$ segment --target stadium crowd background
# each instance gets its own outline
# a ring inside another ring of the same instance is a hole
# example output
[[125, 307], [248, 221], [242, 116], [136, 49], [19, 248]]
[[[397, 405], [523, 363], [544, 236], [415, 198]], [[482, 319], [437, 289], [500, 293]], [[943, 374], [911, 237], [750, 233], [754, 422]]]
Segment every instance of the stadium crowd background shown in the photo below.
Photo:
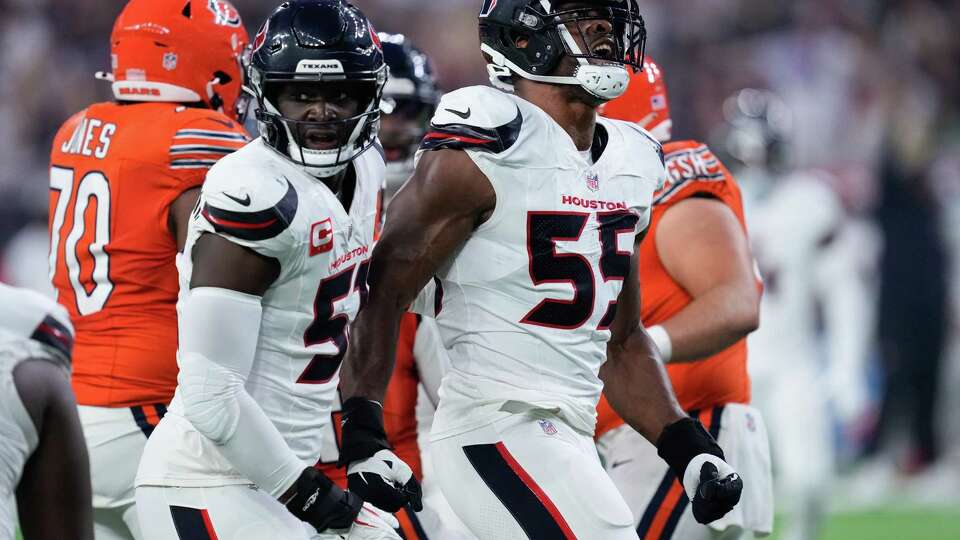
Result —
[[[960, 526], [960, 416], [952, 413], [960, 408], [960, 327], [960, 133], [960, 34], [953, 28], [960, 17], [960, 2], [953, 0], [804, 0], [642, 0], [649, 33], [648, 50], [666, 70], [676, 136], [711, 140], [723, 125], [722, 104], [731, 93], [744, 87], [769, 88], [781, 96], [792, 111], [793, 123], [790, 145], [794, 167], [828, 169], [850, 214], [873, 226], [882, 247], [863, 278], [876, 285], [876, 344], [865, 368], [872, 404], [850, 424], [837, 428], [846, 481], [833, 493], [833, 505], [841, 512], [860, 511], [884, 528], [883, 516], [916, 510]], [[93, 72], [109, 68], [109, 32], [123, 0], [0, 0], [0, 225], [0, 280], [43, 289], [46, 285], [48, 161], [50, 141], [58, 126], [70, 115], [94, 101], [110, 99], [109, 85], [93, 79]], [[433, 58], [444, 90], [487, 82], [475, 35], [478, 0], [355, 0], [381, 30], [406, 33]], [[253, 34], [275, 2], [260, 0], [233, 0]], [[933, 437], [916, 426], [932, 414]]]

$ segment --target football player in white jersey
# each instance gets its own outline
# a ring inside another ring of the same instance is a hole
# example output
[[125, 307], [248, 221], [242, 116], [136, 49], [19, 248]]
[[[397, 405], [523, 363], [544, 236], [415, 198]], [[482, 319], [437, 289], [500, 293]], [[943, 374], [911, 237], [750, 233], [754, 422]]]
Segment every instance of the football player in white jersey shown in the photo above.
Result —
[[70, 364], [74, 333], [68, 313], [57, 303], [35, 292], [16, 288], [0, 283], [0, 539], [13, 540], [18, 512], [22, 535], [31, 540], [93, 539], [92, 491], [87, 450], [70, 383]]
[[756, 404], [768, 422], [779, 513], [786, 515], [780, 533], [787, 540], [804, 540], [818, 537], [835, 472], [833, 411], [848, 420], [864, 407], [866, 397], [864, 365], [869, 351], [874, 316], [871, 296], [865, 276], [876, 253], [876, 242], [868, 230], [849, 219], [827, 172], [789, 169], [789, 109], [777, 95], [765, 90], [743, 89], [729, 98], [724, 107], [727, 120], [721, 144], [740, 166], [736, 173], [743, 187], [752, 247], [764, 282], [760, 328], [747, 340], [753, 361], [749, 364]]
[[649, 220], [652, 195], [666, 177], [659, 143], [634, 124], [597, 118], [595, 107], [622, 94], [629, 80], [627, 68], [640, 69], [645, 33], [636, 0], [552, 1], [546, 0], [486, 0], [480, 12], [481, 50], [488, 56], [492, 81], [515, 92], [472, 86], [445, 95], [422, 145], [415, 173], [393, 200], [384, 233], [370, 265], [370, 301], [354, 324], [341, 387], [345, 402], [341, 459], [368, 478], [384, 478], [371, 491], [371, 502], [404, 497], [404, 488], [391, 481], [392, 457], [384, 447], [380, 401], [390, 373], [398, 320], [433, 276], [439, 285], [429, 313], [436, 316], [452, 365], [442, 384], [430, 445], [438, 482], [459, 517], [480, 539], [636, 538], [631, 513], [600, 464], [593, 442], [596, 404], [602, 388], [625, 420], [658, 446], [659, 452], [682, 481], [698, 521], [709, 522], [726, 514], [738, 500], [743, 482], [724, 460], [722, 450], [697, 421], [685, 416], [669, 388], [656, 349], [639, 322], [639, 298], [634, 253]]
[[[270, 15], [254, 40], [248, 75], [257, 103], [261, 136], [210, 170], [192, 218], [180, 267], [178, 386], [168, 412], [147, 443], [137, 476], [137, 506], [145, 538], [308, 539], [324, 532], [323, 538], [396, 538], [394, 517], [363, 504], [359, 494], [342, 490], [312, 466], [318, 460], [338, 381], [339, 366], [347, 345], [347, 328], [364, 300], [369, 255], [379, 226], [384, 163], [376, 138], [380, 97], [387, 75], [379, 39], [361, 10], [342, 0], [304, 0], [283, 3]], [[394, 472], [411, 474], [398, 465]]]

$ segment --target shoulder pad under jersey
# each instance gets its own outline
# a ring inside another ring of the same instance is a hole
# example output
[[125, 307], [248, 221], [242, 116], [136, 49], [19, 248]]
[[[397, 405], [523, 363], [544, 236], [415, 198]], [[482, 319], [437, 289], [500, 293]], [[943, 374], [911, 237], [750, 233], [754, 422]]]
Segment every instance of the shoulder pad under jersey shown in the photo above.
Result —
[[299, 196], [294, 184], [278, 170], [267, 166], [269, 162], [253, 159], [246, 154], [255, 153], [256, 145], [252, 144], [218, 162], [207, 174], [194, 220], [200, 226], [270, 256], [276, 256], [276, 248], [255, 245], [278, 237], [290, 228], [298, 210]]
[[0, 283], [0, 342], [4, 341], [30, 339], [63, 356], [65, 362], [70, 360], [75, 334], [69, 315], [65, 308], [48, 298], [34, 291], [13, 287]]
[[444, 95], [438, 106], [430, 127], [420, 146], [420, 152], [445, 149], [482, 151], [497, 154], [504, 152], [514, 145], [519, 137], [523, 119], [520, 109], [510, 96], [498, 90], [488, 87], [474, 86], [464, 88]]
[[654, 191], [661, 189], [666, 179], [666, 174], [664, 163], [663, 147], [649, 132], [634, 123], [599, 117], [597, 123], [601, 123], [608, 132], [609, 137], [619, 136], [628, 149], [625, 154], [629, 156], [630, 168], [635, 175], [654, 182]]

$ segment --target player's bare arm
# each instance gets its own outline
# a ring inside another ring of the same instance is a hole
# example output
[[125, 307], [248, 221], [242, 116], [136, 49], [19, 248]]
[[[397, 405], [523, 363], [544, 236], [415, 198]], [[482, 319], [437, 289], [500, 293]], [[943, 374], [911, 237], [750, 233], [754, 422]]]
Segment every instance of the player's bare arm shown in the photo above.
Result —
[[677, 402], [664, 369], [658, 359], [660, 354], [640, 322], [640, 289], [637, 277], [639, 240], [635, 244], [631, 271], [618, 298], [618, 310], [611, 329], [612, 335], [607, 347], [607, 360], [600, 370], [600, 377], [604, 382], [604, 389], [608, 400], [621, 417], [654, 444], [667, 425], [686, 417]]
[[496, 203], [493, 187], [464, 151], [443, 150], [424, 154], [413, 177], [397, 194], [390, 207], [390, 216], [381, 239], [373, 254], [369, 279], [370, 289], [369, 302], [353, 325], [350, 346], [342, 371], [341, 391], [345, 400], [356, 396], [379, 401], [384, 394], [394, 359], [397, 331], [400, 317], [440, 266], [491, 213]]
[[278, 262], [216, 235], [204, 234], [197, 241], [192, 253], [194, 268], [190, 283], [191, 289], [202, 287], [212, 287], [226, 289], [256, 296], [262, 296], [279, 275], [280, 269]]
[[182, 252], [184, 248], [186, 240], [189, 221], [191, 213], [195, 207], [200, 194], [200, 188], [196, 187], [185, 191], [178, 196], [169, 207], [168, 220], [168, 227], [176, 242], [178, 252]]
[[[13, 372], [16, 388], [39, 436], [38, 446], [25, 465], [16, 493], [21, 529], [25, 538], [43, 540], [70, 538], [84, 540], [93, 538], [93, 516], [88, 454], [67, 370], [45, 359], [29, 359], [18, 365]], [[51, 519], [50, 508], [55, 508], [58, 514]]]
[[736, 343], [758, 327], [760, 293], [757, 286], [750, 249], [745, 231], [730, 208], [718, 200], [710, 198], [689, 198], [668, 209], [659, 223], [654, 241], [659, 255], [667, 271], [693, 298], [689, 305], [661, 325], [670, 337], [672, 348], [669, 362], [689, 362], [712, 355]]
[[372, 257], [369, 277], [370, 295], [367, 305], [352, 326], [350, 345], [341, 372], [341, 390], [343, 398], [343, 439], [339, 465], [348, 465], [348, 482], [351, 489], [383, 509], [394, 510], [408, 502], [416, 510], [420, 505], [420, 489], [414, 478], [401, 482], [390, 473], [398, 460], [389, 449], [383, 425], [381, 402], [393, 368], [400, 317], [420, 290], [440, 266], [492, 212], [496, 202], [493, 187], [464, 152], [446, 150], [424, 154], [412, 178], [397, 194], [390, 206], [390, 218]]
[[677, 401], [665, 372], [660, 363], [659, 352], [640, 322], [640, 288], [637, 274], [640, 236], [635, 244], [630, 273], [618, 298], [618, 310], [611, 328], [612, 335], [607, 347], [607, 361], [601, 368], [599, 375], [604, 382], [607, 399], [616, 412], [629, 424], [658, 448], [658, 453], [671, 467], [693, 501], [693, 509], [696, 519], [705, 524], [723, 516], [739, 499], [743, 481], [724, 460], [724, 452], [699, 422], [686, 416]]

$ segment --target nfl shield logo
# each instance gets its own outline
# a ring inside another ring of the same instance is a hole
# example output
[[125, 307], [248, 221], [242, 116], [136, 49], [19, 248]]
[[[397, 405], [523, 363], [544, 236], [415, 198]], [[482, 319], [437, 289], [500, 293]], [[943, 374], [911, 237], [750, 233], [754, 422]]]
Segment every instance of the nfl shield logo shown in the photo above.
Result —
[[542, 419], [537, 421], [538, 423], [545, 434], [552, 436], [558, 433], [557, 429], [551, 421]]
[[169, 71], [176, 69], [178, 61], [178, 57], [176, 53], [170, 52], [165, 52], [162, 59], [162, 64], [164, 68]]
[[599, 190], [599, 176], [595, 173], [588, 173], [586, 176], [586, 185], [590, 190], [595, 192]]

